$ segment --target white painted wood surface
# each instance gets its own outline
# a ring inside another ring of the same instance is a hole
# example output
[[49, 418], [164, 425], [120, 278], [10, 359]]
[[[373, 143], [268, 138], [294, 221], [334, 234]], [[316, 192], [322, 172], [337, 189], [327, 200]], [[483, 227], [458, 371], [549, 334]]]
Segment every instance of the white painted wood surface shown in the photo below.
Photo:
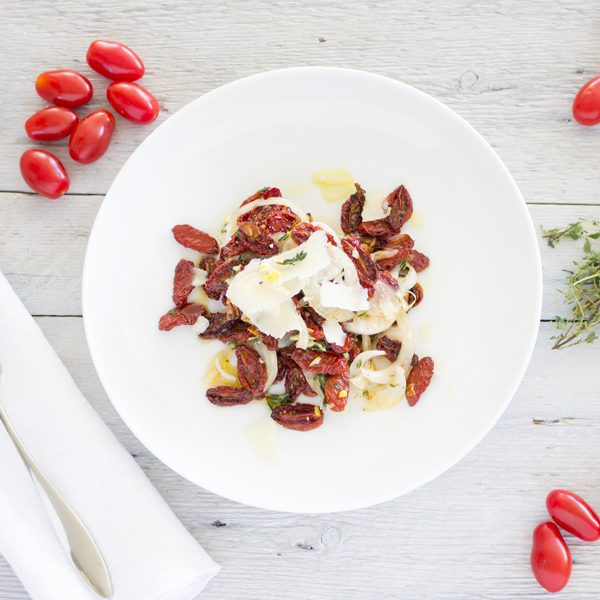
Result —
[[[531, 531], [546, 516], [543, 499], [549, 490], [561, 486], [582, 494], [600, 509], [600, 345], [583, 345], [563, 352], [551, 351], [552, 318], [565, 310], [551, 303], [566, 267], [580, 254], [576, 242], [551, 251], [540, 238], [545, 281], [541, 330], [531, 365], [511, 405], [488, 436], [460, 463], [433, 482], [405, 496], [373, 508], [333, 515], [285, 515], [242, 506], [218, 497], [187, 482], [156, 460], [120, 421], [97, 378], [87, 350], [81, 320], [81, 272], [88, 235], [104, 193], [130, 153], [164, 119], [196, 97], [224, 83], [264, 70], [303, 65], [330, 65], [362, 69], [399, 79], [435, 96], [468, 120], [495, 148], [515, 178], [528, 204], [536, 228], [560, 226], [580, 217], [600, 219], [600, 128], [584, 128], [572, 121], [571, 102], [579, 86], [600, 72], [600, 6], [593, 0], [392, 0], [388, 1], [246, 0], [163, 1], [105, 0], [36, 1], [0, 0], [0, 57], [2, 62], [0, 101], [0, 267], [37, 320], [87, 398], [142, 467], [187, 528], [224, 568], [199, 597], [209, 600], [334, 599], [378, 600], [529, 599], [546, 595], [530, 575], [529, 560]], [[142, 129], [120, 119], [112, 147], [103, 159], [91, 166], [79, 166], [70, 161], [64, 142], [54, 148], [71, 173], [72, 191], [60, 201], [48, 201], [30, 193], [18, 174], [18, 156], [31, 145], [22, 128], [27, 117], [45, 105], [34, 92], [34, 80], [41, 71], [58, 68], [82, 68], [98, 90], [89, 110], [108, 106], [101, 92], [106, 84], [85, 66], [85, 50], [93, 39], [118, 39], [141, 54], [148, 68], [143, 83], [159, 98], [163, 111], [156, 124]], [[600, 545], [587, 545], [567, 535], [574, 559], [573, 576], [561, 598], [597, 600], [600, 595]], [[0, 559], [0, 599], [29, 598], [8, 565]]]

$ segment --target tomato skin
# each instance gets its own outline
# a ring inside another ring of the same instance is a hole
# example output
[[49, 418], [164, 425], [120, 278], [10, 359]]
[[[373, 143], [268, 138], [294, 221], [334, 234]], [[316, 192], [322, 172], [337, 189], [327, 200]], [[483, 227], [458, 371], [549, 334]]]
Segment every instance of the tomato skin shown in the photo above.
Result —
[[129, 82], [114, 82], [109, 85], [107, 91], [107, 97], [110, 103], [118, 114], [135, 123], [144, 125], [152, 123], [157, 117], [159, 113], [159, 106], [157, 101], [151, 93], [141, 86], [135, 83]]
[[117, 42], [97, 40], [90, 44], [86, 57], [89, 66], [94, 70], [105, 77], [117, 81], [134, 81], [141, 78], [144, 75], [145, 69], [143, 62], [136, 53], [126, 46]]
[[28, 186], [36, 192], [50, 199], [56, 199], [62, 196], [69, 188], [70, 181], [66, 171], [60, 160], [50, 153], [44, 150], [36, 149], [29, 149], [22, 154], [20, 161], [20, 167], [21, 173]]
[[563, 589], [568, 582], [571, 573], [572, 565], [571, 554], [557, 526], [552, 522], [545, 522], [538, 525], [533, 532], [533, 545], [531, 555], [531, 565], [535, 578], [542, 587], [550, 592], [555, 593]]
[[72, 133], [69, 142], [69, 151], [72, 158], [76, 161], [83, 164], [89, 164], [98, 160], [104, 155], [110, 143], [115, 127], [115, 118], [108, 110], [97, 110], [81, 120]]
[[82, 75], [72, 70], [58, 70], [41, 73], [38, 77], [35, 85], [37, 93], [45, 100], [56, 105], [71, 108], [82, 106], [91, 100], [93, 93], [92, 85], [89, 80]]
[[79, 119], [76, 113], [70, 109], [60, 106], [52, 106], [43, 109], [37, 112], [28, 119], [25, 124], [25, 129], [29, 138], [36, 141], [55, 141], [60, 140], [70, 135], [77, 124]]
[[577, 122], [586, 126], [592, 126], [600, 123], [600, 76], [598, 76], [584, 84], [575, 97], [573, 104], [573, 115]]
[[566, 490], [557, 489], [550, 492], [546, 499], [546, 505], [549, 513], [553, 520], [561, 527], [575, 536], [585, 541], [592, 542], [600, 539], [600, 520], [598, 516], [588, 504], [579, 496]]

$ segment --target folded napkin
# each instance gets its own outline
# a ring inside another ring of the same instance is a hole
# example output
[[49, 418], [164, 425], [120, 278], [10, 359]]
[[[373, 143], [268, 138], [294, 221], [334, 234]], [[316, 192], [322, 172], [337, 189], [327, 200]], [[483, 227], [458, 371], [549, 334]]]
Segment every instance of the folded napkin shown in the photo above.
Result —
[[[129, 454], [120, 444], [83, 397], [64, 366], [6, 280], [0, 272], [0, 397], [8, 415], [23, 442], [42, 470], [86, 525], [99, 548], [110, 572], [115, 600], [185, 600], [194, 598], [220, 569], [185, 529]], [[80, 579], [59, 542], [32, 481], [4, 428], [0, 424], [0, 549], [34, 600], [93, 600], [97, 598]]]

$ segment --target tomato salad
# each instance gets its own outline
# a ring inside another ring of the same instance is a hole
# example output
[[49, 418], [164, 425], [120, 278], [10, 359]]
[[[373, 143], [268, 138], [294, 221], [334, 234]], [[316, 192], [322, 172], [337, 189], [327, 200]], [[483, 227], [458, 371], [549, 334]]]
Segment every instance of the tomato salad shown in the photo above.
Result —
[[[313, 430], [323, 424], [325, 409], [343, 412], [349, 399], [367, 412], [391, 407], [405, 397], [411, 407], [417, 403], [432, 379], [434, 364], [430, 357], [419, 358], [415, 353], [414, 331], [407, 315], [424, 297], [416, 275], [429, 265], [428, 257], [414, 249], [414, 241], [400, 230], [414, 212], [411, 197], [404, 186], [397, 187], [383, 202], [383, 218], [363, 222], [365, 191], [355, 183], [355, 191], [342, 205], [340, 229], [315, 220], [294, 203], [282, 197], [279, 189], [266, 187], [253, 194], [230, 216], [215, 237], [186, 224], [174, 226], [173, 235], [179, 244], [200, 254], [196, 262], [183, 259], [176, 265], [173, 290], [174, 307], [159, 319], [159, 330], [168, 331], [179, 325], [189, 325], [200, 340], [219, 340], [227, 345], [210, 363], [205, 380], [208, 401], [219, 406], [244, 405], [256, 400], [266, 400], [274, 420], [288, 429], [303, 431]], [[279, 383], [282, 393], [273, 393], [272, 385]]]

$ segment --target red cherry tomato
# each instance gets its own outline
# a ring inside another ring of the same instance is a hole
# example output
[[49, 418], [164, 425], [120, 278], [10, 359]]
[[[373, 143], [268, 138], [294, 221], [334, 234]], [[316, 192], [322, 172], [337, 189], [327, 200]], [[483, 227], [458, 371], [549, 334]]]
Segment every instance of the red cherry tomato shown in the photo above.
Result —
[[30, 139], [38, 141], [56, 141], [65, 138], [72, 132], [79, 120], [77, 114], [70, 109], [60, 106], [51, 106], [43, 109], [37, 112], [28, 119], [25, 124], [25, 129], [27, 134]]
[[20, 161], [20, 169], [23, 177], [28, 186], [36, 192], [50, 199], [56, 199], [62, 196], [69, 188], [69, 178], [64, 167], [58, 158], [46, 151], [38, 149], [29, 149], [22, 154]]
[[72, 70], [57, 70], [42, 73], [38, 77], [35, 85], [37, 93], [45, 100], [54, 104], [71, 108], [77, 107], [87, 103], [91, 100], [93, 93], [93, 89], [89, 80], [82, 75]]
[[553, 520], [561, 527], [582, 540], [592, 542], [600, 539], [600, 519], [590, 506], [579, 496], [571, 492], [564, 490], [558, 489], [550, 492], [547, 497], [546, 504], [549, 513]]
[[98, 40], [91, 43], [87, 53], [86, 58], [89, 66], [103, 76], [116, 81], [134, 81], [141, 78], [144, 74], [145, 70], [144, 65], [139, 56], [126, 46], [116, 42]]
[[573, 105], [573, 116], [581, 125], [591, 126], [600, 123], [600, 75], [584, 84], [575, 97]]
[[159, 106], [157, 100], [144, 88], [132, 82], [114, 82], [109, 85], [107, 91], [107, 97], [110, 103], [118, 114], [135, 123], [145, 125], [153, 122], [157, 117], [159, 113]]
[[553, 593], [560, 591], [565, 587], [570, 577], [572, 566], [571, 554], [559, 531], [558, 527], [552, 522], [543, 522], [536, 527], [533, 534], [533, 545], [531, 555], [531, 565], [535, 578], [544, 589]]
[[97, 110], [81, 120], [72, 133], [69, 142], [69, 151], [72, 158], [76, 161], [83, 164], [88, 164], [96, 161], [102, 157], [108, 148], [113, 133], [115, 128], [115, 120], [113, 115], [109, 111], [103, 110]]

